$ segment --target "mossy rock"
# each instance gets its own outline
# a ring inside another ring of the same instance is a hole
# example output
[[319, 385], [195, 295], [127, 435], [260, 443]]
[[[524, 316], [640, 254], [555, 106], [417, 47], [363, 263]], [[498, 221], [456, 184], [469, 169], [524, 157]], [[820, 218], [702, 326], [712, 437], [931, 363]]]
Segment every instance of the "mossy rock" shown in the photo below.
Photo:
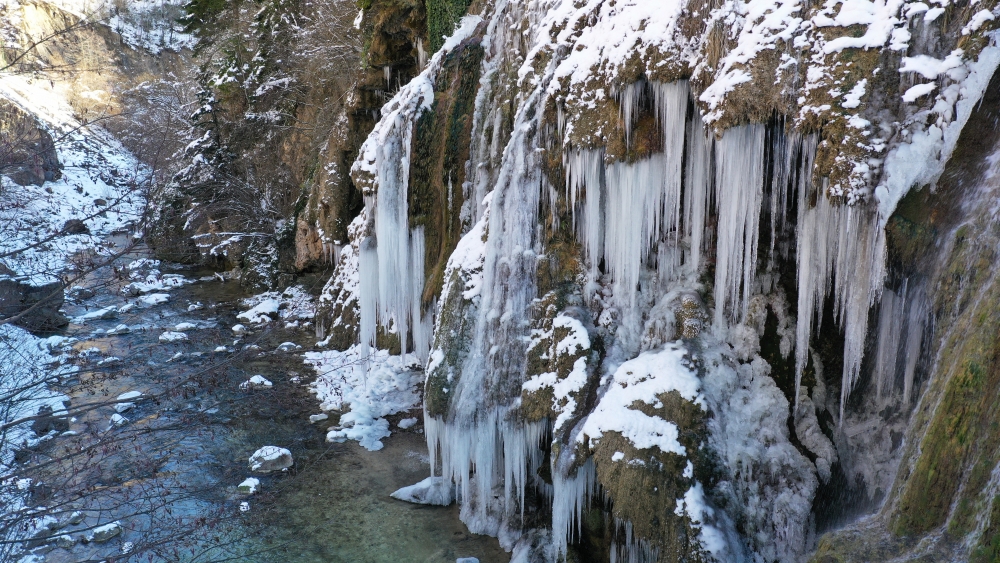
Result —
[[[709, 561], [698, 539], [698, 528], [685, 513], [677, 514], [678, 501], [699, 480], [707, 487], [713, 483], [709, 453], [701, 446], [707, 438], [705, 423], [706, 412], [698, 405], [684, 399], [675, 391], [657, 396], [660, 402], [659, 408], [638, 401], [631, 408], [672, 422], [678, 426], [680, 441], [689, 455], [684, 456], [655, 449], [638, 449], [618, 432], [606, 432], [596, 443], [593, 453], [598, 479], [611, 506], [610, 513], [618, 521], [631, 523], [634, 536], [649, 543], [659, 551], [660, 563]], [[685, 476], [685, 470], [690, 461], [693, 471]]]

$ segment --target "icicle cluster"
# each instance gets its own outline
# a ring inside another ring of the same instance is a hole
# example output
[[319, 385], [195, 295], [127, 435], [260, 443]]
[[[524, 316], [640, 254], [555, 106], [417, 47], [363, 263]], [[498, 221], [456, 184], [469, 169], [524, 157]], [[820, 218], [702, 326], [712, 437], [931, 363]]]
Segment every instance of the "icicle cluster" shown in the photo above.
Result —
[[834, 313], [845, 334], [844, 362], [841, 394], [840, 417], [842, 421], [846, 400], [860, 374], [868, 327], [868, 313], [881, 295], [885, 277], [885, 235], [878, 222], [877, 214], [867, 207], [836, 205], [821, 191], [816, 197], [815, 207], [808, 207], [810, 194], [807, 184], [802, 184], [799, 195], [798, 257], [798, 312], [796, 350], [796, 389], [799, 384], [808, 359], [810, 337], [822, 314], [825, 299], [832, 293], [834, 297]]
[[[414, 124], [421, 114], [430, 108], [434, 98], [434, 83], [445, 56], [465, 39], [470, 37], [482, 20], [474, 15], [464, 19], [461, 26], [414, 80], [402, 87], [396, 95], [382, 110], [382, 118], [361, 147], [359, 156], [352, 167], [352, 177], [365, 194], [365, 203], [372, 221], [367, 228], [368, 236], [360, 243], [360, 277], [365, 280], [360, 289], [360, 338], [362, 343], [374, 347], [377, 325], [382, 326], [397, 333], [404, 356], [412, 337], [414, 353], [426, 362], [432, 337], [432, 311], [422, 314], [425, 271], [425, 248], [423, 227], [409, 229], [408, 203], [410, 156]], [[388, 66], [385, 80], [390, 79]]]
[[[869, 205], [845, 206], [831, 199], [827, 184], [812, 179], [819, 139], [785, 132], [784, 125], [744, 124], [711, 136], [686, 81], [664, 82], [644, 78], [614, 92], [628, 148], [640, 119], [653, 111], [663, 146], [637, 160], [613, 160], [599, 142], [573, 147], [569, 131], [580, 122], [566, 108], [577, 110], [607, 93], [587, 88], [596, 98], [570, 100], [562, 88], [590, 80], [588, 66], [634, 50], [632, 36], [607, 41], [608, 53], [568, 48], [579, 25], [557, 25], [583, 9], [576, 3], [554, 0], [547, 2], [496, 2], [481, 42], [485, 53], [475, 105], [462, 222], [489, 238], [462, 242], [460, 263], [474, 265], [464, 282], [476, 309], [475, 319], [463, 318], [461, 350], [445, 350], [452, 327], [440, 324], [427, 373], [446, 368], [445, 413], [425, 416], [433, 470], [455, 483], [463, 503], [462, 517], [474, 532], [499, 534], [510, 547], [520, 534], [515, 517], [525, 509], [525, 496], [544, 457], [540, 443], [550, 434], [549, 422], [524, 422], [518, 415], [537, 275], [545, 239], [539, 215], [542, 195], [558, 201], [559, 189], [544, 172], [546, 151], [560, 151], [574, 230], [583, 249], [590, 295], [610, 276], [614, 302], [632, 333], [641, 333], [644, 313], [672, 291], [695, 292], [710, 249], [714, 249], [714, 332], [702, 339], [718, 352], [709, 377], [718, 376], [715, 408], [730, 410], [715, 421], [733, 477], [733, 492], [754, 514], [743, 519], [756, 527], [750, 542], [775, 541], [771, 559], [794, 560], [806, 542], [806, 517], [816, 486], [815, 467], [795, 450], [787, 436], [787, 404], [752, 345], [739, 350], [736, 340], [760, 340], [749, 320], [754, 296], [770, 291], [779, 259], [789, 259], [795, 227], [798, 293], [795, 358], [797, 393], [826, 301], [832, 297], [835, 319], [846, 335], [840, 412], [860, 375], [871, 308], [881, 299], [885, 275], [885, 238], [877, 212]], [[413, 124], [433, 98], [433, 82], [444, 54], [481, 24], [479, 17], [467, 17], [454, 37], [389, 104], [354, 168], [355, 181], [364, 188], [371, 225], [360, 247], [361, 341], [372, 344], [378, 324], [397, 332], [405, 351], [410, 333], [418, 355], [425, 357], [429, 348], [429, 318], [423, 315], [424, 230], [410, 229], [407, 214], [409, 155]], [[879, 394], [902, 368], [907, 402], [912, 389], [913, 358], [923, 330], [923, 309], [909, 303], [905, 288], [883, 300], [875, 364]], [[580, 530], [581, 514], [597, 488], [594, 460], [574, 460], [575, 451], [565, 448], [552, 467], [552, 538], [559, 555]], [[680, 16], [641, 2], [594, 2], [580, 38], [624, 13], [634, 22], [667, 21]], [[631, 524], [624, 522], [611, 558], [640, 562], [657, 558], [653, 547], [632, 536]], [[637, 354], [619, 333], [609, 330], [618, 357], [603, 368], [614, 368]], [[751, 483], [755, 470], [777, 481], [781, 469], [791, 474], [777, 491]], [[644, 33], [653, 27], [611, 25], [606, 33]], [[754, 423], [774, 432], [760, 440]], [[770, 247], [759, 242], [769, 222]], [[742, 401], [737, 408], [724, 402], [736, 396]], [[555, 127], [545, 119], [554, 110]], [[587, 426], [584, 418], [570, 433]]]

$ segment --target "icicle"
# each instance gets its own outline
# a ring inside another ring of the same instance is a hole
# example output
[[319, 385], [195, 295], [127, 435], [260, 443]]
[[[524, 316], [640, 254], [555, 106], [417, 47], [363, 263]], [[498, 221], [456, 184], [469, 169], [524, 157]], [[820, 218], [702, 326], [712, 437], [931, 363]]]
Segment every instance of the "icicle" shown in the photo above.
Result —
[[615, 284], [614, 292], [622, 306], [631, 307], [635, 305], [636, 292], [639, 276], [651, 245], [657, 240], [660, 229], [667, 182], [663, 176], [666, 160], [665, 155], [659, 154], [632, 164], [620, 162], [610, 165], [606, 171], [607, 186], [606, 231], [604, 249], [604, 258]]
[[632, 135], [631, 134], [636, 118], [640, 111], [646, 92], [646, 84], [645, 80], [641, 80], [634, 83], [628, 84], [624, 89], [617, 93], [620, 106], [621, 116], [625, 132], [626, 145], [631, 146]]
[[379, 279], [378, 255], [374, 237], [367, 237], [360, 242], [359, 277], [366, 282], [359, 285], [359, 296], [360, 304], [359, 308], [360, 318], [359, 335], [361, 344], [374, 348], [375, 344]]
[[887, 388], [891, 386], [895, 378], [900, 337], [905, 325], [904, 310], [906, 299], [906, 290], [905, 284], [900, 296], [888, 289], [883, 292], [879, 313], [878, 342], [875, 358], [874, 376], [876, 384], [876, 398], [880, 402]]
[[769, 255], [773, 257], [775, 253], [776, 242], [779, 236], [787, 230], [788, 192], [790, 184], [793, 180], [793, 170], [795, 158], [802, 145], [801, 134], [795, 133], [789, 138], [781, 131], [775, 131], [772, 137], [771, 147], [773, 166], [770, 199], [770, 229], [771, 233]]
[[553, 486], [552, 515], [553, 545], [558, 556], [566, 554], [569, 541], [573, 536], [579, 537], [582, 531], [582, 514], [584, 509], [589, 507], [591, 496], [596, 493], [596, 469], [592, 458], [575, 470], [571, 476], [566, 474], [567, 468], [562, 466], [571, 465], [574, 454], [572, 450], [564, 449], [557, 460], [553, 460], [552, 475]]
[[424, 47], [422, 38], [418, 37], [416, 43], [416, 47], [418, 55], [418, 71], [422, 71], [425, 67], [427, 63], [427, 53]]
[[920, 354], [927, 313], [927, 299], [922, 287], [918, 287], [913, 296], [909, 301], [909, 310], [907, 316], [907, 332], [905, 346], [905, 352], [903, 400], [904, 408], [910, 404], [916, 367]]
[[332, 253], [333, 259], [332, 263], [335, 265], [339, 264], [342, 253], [343, 245], [335, 242], [331, 245], [332, 249]]
[[681, 188], [684, 145], [686, 129], [686, 115], [689, 98], [689, 88], [687, 80], [668, 83], [652, 82], [651, 86], [654, 96], [655, 106], [663, 138], [664, 167], [663, 174], [663, 215], [664, 219], [661, 229], [662, 235], [672, 235], [674, 246], [678, 243], [678, 229], [680, 224], [681, 206]]
[[[505, 513], [509, 516], [523, 514], [525, 493], [529, 477], [535, 474], [544, 458], [539, 445], [548, 425], [543, 421], [522, 425], [512, 421], [505, 421], [499, 409], [486, 413], [473, 425], [455, 425], [425, 414], [425, 430], [433, 475], [439, 461], [442, 476], [455, 482], [463, 502], [463, 520], [469, 523], [467, 516], [480, 525], [488, 521], [495, 487], [503, 485]], [[469, 528], [476, 532], [473, 523]]]
[[620, 544], [616, 538], [612, 542], [610, 553], [610, 563], [656, 563], [658, 559], [658, 551], [646, 541], [635, 537], [632, 522], [615, 519], [615, 528], [617, 535], [624, 537], [624, 542]]
[[690, 256], [688, 260], [689, 268], [693, 273], [700, 269], [702, 249], [704, 245], [705, 223], [709, 200], [711, 181], [711, 142], [705, 131], [702, 119], [696, 113], [688, 123], [688, 152], [684, 201], [684, 214], [685, 236], [688, 242]]
[[736, 322], [746, 317], [756, 267], [759, 217], [763, 194], [763, 168], [765, 127], [761, 123], [728, 129], [717, 144], [716, 200], [718, 215], [718, 231], [715, 288], [715, 325], [719, 328], [725, 327], [725, 313], [729, 310], [729, 320]]
[[427, 316], [421, 315], [422, 299], [425, 275], [425, 244], [424, 227], [420, 226], [412, 230], [410, 238], [409, 256], [410, 260], [409, 305], [409, 313], [412, 326], [412, 337], [415, 354], [422, 363], [426, 363], [430, 348], [432, 336], [430, 327], [431, 323], [430, 318], [432, 307], [428, 312]]
[[[573, 225], [579, 239], [583, 243], [585, 254], [590, 266], [592, 276], [596, 276], [598, 265], [603, 256], [605, 230], [604, 223], [604, 152], [595, 150], [576, 150], [564, 155], [564, 168], [566, 168], [568, 197], [571, 205]], [[576, 214], [577, 204], [582, 198], [584, 202], [584, 214], [578, 219]]]
[[391, 88], [391, 73], [392, 71], [390, 66], [387, 65], [383, 67], [384, 79], [386, 83], [386, 88], [389, 89]]
[[[796, 389], [799, 385], [808, 357], [808, 343], [814, 327], [814, 319], [821, 315], [825, 298], [833, 290], [835, 319], [844, 330], [845, 342], [840, 411], [841, 422], [847, 398], [859, 376], [867, 332], [869, 308], [880, 299], [885, 273], [885, 238], [874, 211], [862, 206], [836, 205], [827, 198], [825, 185], [816, 196], [816, 205], [808, 208], [810, 182], [800, 182], [798, 244], [798, 287], [799, 291], [796, 351]], [[802, 161], [811, 167], [811, 157]]]

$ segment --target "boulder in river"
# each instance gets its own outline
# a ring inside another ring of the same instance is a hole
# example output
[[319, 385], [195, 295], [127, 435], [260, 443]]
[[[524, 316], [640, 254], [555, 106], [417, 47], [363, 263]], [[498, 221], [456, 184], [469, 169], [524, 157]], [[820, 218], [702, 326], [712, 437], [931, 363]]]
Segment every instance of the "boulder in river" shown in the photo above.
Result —
[[294, 462], [290, 451], [286, 449], [275, 446], [264, 446], [256, 451], [249, 459], [250, 469], [256, 472], [266, 472], [284, 470], [292, 466]]
[[130, 410], [136, 406], [136, 401], [143, 396], [142, 392], [136, 391], [131, 391], [118, 395], [115, 407], [116, 413], [123, 413]]
[[68, 412], [64, 409], [54, 410], [51, 405], [42, 405], [36, 412], [36, 417], [32, 423], [32, 430], [39, 436], [43, 436], [53, 431], [61, 433], [69, 430], [70, 426], [68, 418]]
[[259, 479], [252, 477], [245, 480], [238, 485], [237, 489], [240, 493], [247, 494], [253, 494], [258, 490], [260, 483]]
[[53, 277], [43, 281], [31, 280], [24, 276], [15, 276], [5, 267], [0, 273], [0, 319], [25, 314], [13, 323], [31, 331], [44, 331], [56, 329], [67, 325], [69, 321], [59, 310], [64, 301], [61, 281]]
[[86, 536], [86, 542], [96, 542], [98, 543], [105, 542], [121, 534], [123, 530], [121, 523], [117, 521], [100, 526], [92, 530], [90, 534]]

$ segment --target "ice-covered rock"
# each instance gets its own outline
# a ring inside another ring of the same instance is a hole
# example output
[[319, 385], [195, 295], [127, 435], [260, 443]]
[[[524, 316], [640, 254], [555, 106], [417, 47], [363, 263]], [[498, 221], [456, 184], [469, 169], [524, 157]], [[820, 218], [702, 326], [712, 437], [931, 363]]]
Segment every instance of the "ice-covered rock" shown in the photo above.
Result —
[[326, 413], [322, 413], [314, 415], [310, 415], [309, 419], [311, 423], [315, 423], [323, 421], [329, 418]]
[[431, 476], [413, 485], [401, 488], [389, 495], [396, 499], [417, 504], [443, 506], [449, 506], [454, 500], [454, 486], [449, 479], [438, 476]]
[[233, 333], [238, 336], [242, 336], [242, 335], [246, 334], [247, 330], [246, 326], [242, 324], [237, 324], [232, 327]]
[[275, 446], [264, 446], [256, 451], [249, 459], [249, 463], [251, 471], [260, 472], [266, 472], [284, 470], [292, 466], [294, 462], [291, 452], [287, 449]]
[[188, 340], [188, 336], [182, 332], [170, 331], [166, 331], [159, 336], [159, 341], [162, 342], [168, 343], [186, 341]]

